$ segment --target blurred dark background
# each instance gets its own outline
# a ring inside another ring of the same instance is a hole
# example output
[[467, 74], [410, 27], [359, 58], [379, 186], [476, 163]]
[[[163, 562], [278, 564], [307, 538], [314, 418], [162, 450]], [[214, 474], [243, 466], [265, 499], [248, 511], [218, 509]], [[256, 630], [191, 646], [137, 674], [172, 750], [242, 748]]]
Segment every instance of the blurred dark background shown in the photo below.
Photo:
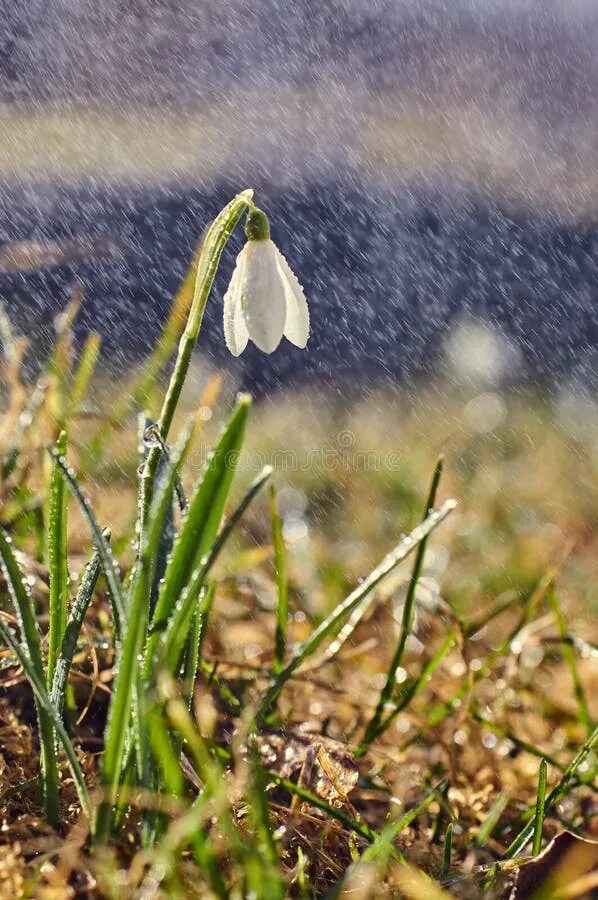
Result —
[[[53, 315], [63, 307], [77, 278], [84, 283], [86, 297], [79, 329], [99, 328], [115, 371], [150, 349], [174, 291], [206, 222], [237, 190], [251, 185], [272, 219], [273, 234], [303, 282], [312, 306], [313, 334], [308, 353], [284, 345], [270, 358], [251, 350], [233, 363], [223, 347], [219, 303], [233, 264], [232, 252], [225, 258], [200, 345], [207, 358], [228, 366], [254, 390], [308, 378], [438, 374], [450, 345], [461, 354], [480, 353], [479, 334], [494, 333], [509, 352], [508, 376], [594, 388], [598, 346], [597, 283], [598, 213], [598, 6], [589, 0], [341, 0], [324, 4], [303, 0], [181, 0], [81, 0], [20, 3], [4, 0], [0, 40], [0, 240], [7, 249], [16, 241], [75, 240], [80, 253], [65, 243], [65, 265], [6, 267], [0, 277], [0, 296], [22, 328], [35, 331], [39, 349], [49, 342]], [[474, 321], [473, 344], [450, 337]]]

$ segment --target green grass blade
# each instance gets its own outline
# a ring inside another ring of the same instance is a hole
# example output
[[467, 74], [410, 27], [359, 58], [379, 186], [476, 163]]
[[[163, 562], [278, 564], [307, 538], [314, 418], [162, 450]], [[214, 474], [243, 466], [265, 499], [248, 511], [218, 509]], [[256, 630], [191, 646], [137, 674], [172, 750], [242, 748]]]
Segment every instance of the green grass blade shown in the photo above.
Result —
[[193, 578], [193, 574], [209, 552], [216, 536], [231, 484], [242, 443], [250, 407], [250, 398], [245, 395], [240, 398], [220, 440], [210, 459], [192, 499], [186, 516], [176, 541], [157, 602], [146, 648], [144, 669], [146, 676], [151, 672], [161, 632], [165, 631], [177, 603]]
[[267, 465], [252, 483], [214, 541], [207, 557], [194, 572], [186, 586], [160, 641], [160, 648], [157, 652], [157, 656], [173, 676], [177, 673], [185, 640], [190, 628], [199, 595], [207, 577], [221, 550], [235, 527], [256, 495], [271, 475], [271, 468]]
[[360, 862], [378, 862], [385, 866], [388, 859], [393, 853], [393, 844], [397, 837], [437, 799], [444, 789], [446, 782], [442, 782], [429, 791], [421, 801], [398, 818], [387, 825], [360, 857]]
[[[424, 560], [427, 543], [426, 537], [419, 544], [416, 552], [413, 570], [403, 607], [401, 626], [398, 642], [388, 671], [385, 684], [381, 691], [377, 705], [373, 715], [365, 730], [363, 745], [367, 747], [378, 732], [385, 708], [392, 698], [396, 687], [396, 673], [401, 663], [408, 638], [412, 630], [414, 617], [416, 593]], [[428, 516], [434, 507], [445, 458], [441, 456], [436, 465], [425, 508], [424, 519]]]
[[594, 724], [578, 669], [574, 649], [567, 640], [569, 634], [566, 619], [556, 591], [550, 590], [548, 597], [562, 641], [561, 653], [571, 676], [578, 710], [578, 716], [589, 736], [593, 728]]
[[185, 667], [183, 676], [184, 692], [189, 709], [193, 699], [196, 677], [202, 658], [203, 646], [205, 639], [210, 612], [215, 597], [216, 581], [208, 581], [200, 600], [199, 608], [193, 618], [193, 625], [186, 651]]
[[547, 785], [547, 762], [543, 758], [540, 763], [537, 796], [534, 821], [534, 825], [532, 851], [532, 856], [538, 856], [541, 850], [545, 812], [546, 793]]
[[[545, 811], [548, 811], [565, 796], [570, 785], [579, 768], [587, 758], [598, 746], [598, 725], [583, 745], [546, 799], [545, 804]], [[534, 834], [535, 823], [533, 818], [522, 830], [509, 847], [503, 856], [503, 859], [512, 859], [520, 854]]]
[[443, 844], [442, 867], [442, 876], [446, 876], [451, 869], [452, 851], [453, 830], [453, 826], [452, 822], [447, 825]]
[[19, 650], [17, 656], [28, 676], [35, 694], [40, 738], [43, 800], [48, 821], [53, 827], [59, 823], [58, 790], [58, 771], [52, 722], [44, 703], [40, 700], [34, 684], [41, 685], [45, 693], [45, 678], [41, 652], [40, 637], [31, 598], [25, 585], [8, 536], [0, 528], [0, 556], [2, 569], [16, 613], [20, 631], [21, 644], [3, 622], [1, 635], [13, 652], [15, 643]]
[[287, 666], [279, 673], [263, 698], [259, 710], [260, 719], [269, 715], [286, 682], [308, 657], [312, 655], [326, 638], [338, 631], [344, 620], [394, 568], [416, 549], [419, 543], [437, 528], [456, 507], [455, 500], [448, 500], [439, 509], [432, 512], [421, 525], [417, 527], [396, 546], [369, 575], [318, 627], [308, 639], [298, 646]]
[[179, 761], [179, 754], [171, 736], [170, 730], [163, 719], [160, 708], [155, 706], [146, 710], [147, 726], [150, 746], [159, 768], [163, 785], [171, 796], [182, 797], [185, 791], [185, 782]]
[[67, 517], [67, 491], [63, 473], [57, 462], [57, 457], [65, 458], [67, 443], [66, 433], [62, 431], [58, 439], [53, 460], [50, 487], [49, 512], [47, 537], [49, 578], [49, 622], [47, 676], [48, 689], [51, 689], [57, 662], [67, 622], [68, 608]]
[[[46, 719], [50, 726], [49, 733], [50, 745], [54, 746], [53, 735], [54, 729], [64, 750], [78, 795], [82, 810], [90, 819], [91, 815], [91, 806], [85, 782], [78, 761], [76, 753], [64, 726], [60, 714], [52, 702], [46, 690], [43, 675], [41, 675], [12, 630], [0, 618], [0, 637], [16, 656], [26, 675], [36, 698], [40, 723]], [[41, 740], [45, 741], [45, 735], [41, 734]], [[42, 752], [46, 749], [44, 744]]]
[[282, 529], [282, 522], [277, 505], [275, 487], [271, 484], [270, 491], [270, 509], [277, 594], [276, 626], [273, 670], [274, 674], [279, 674], [283, 667], [283, 663], [286, 650], [288, 619], [288, 590], [286, 570], [286, 552]]
[[[86, 612], [91, 601], [101, 569], [101, 561], [97, 550], [84, 570], [64, 633], [60, 652], [57, 662], [52, 686], [51, 697], [53, 703], [59, 711], [63, 708], [67, 683], [73, 657], [81, 631]], [[110, 531], [104, 531], [107, 542], [110, 538]]]
[[[419, 675], [410, 685], [387, 716], [380, 722], [378, 727], [371, 737], [372, 742], [387, 730], [401, 712], [410, 704], [412, 700], [429, 682], [430, 678], [450, 651], [458, 642], [458, 634], [453, 629], [436, 652], [427, 663], [423, 666]], [[366, 753], [370, 743], [360, 745], [355, 752], [356, 757]]]
[[124, 592], [118, 568], [111, 549], [97, 520], [89, 499], [84, 492], [74, 471], [62, 456], [52, 453], [68, 485], [79, 505], [87, 522], [100, 559], [110, 594], [116, 639], [117, 643], [121, 640], [126, 607]]
[[67, 402], [65, 420], [68, 421], [69, 417], [77, 412], [86, 395], [98, 362], [101, 343], [101, 337], [99, 333], [93, 332], [86, 339], [79, 362], [74, 375]]
[[[177, 492], [181, 509], [186, 512], [188, 504], [181, 484], [180, 471], [187, 457], [197, 430], [198, 420], [194, 416], [182, 431], [176, 445], [172, 450], [160, 438], [155, 425], [151, 425], [147, 429], [144, 423], [141, 428], [140, 455], [141, 459], [138, 504], [137, 533], [141, 537], [141, 524], [143, 517], [143, 504], [146, 491], [143, 481], [147, 476], [147, 469], [145, 465], [145, 455], [157, 441], [162, 451], [157, 472], [157, 479], [158, 486], [164, 479], [173, 478], [173, 493]], [[150, 618], [154, 615], [155, 608], [161, 585], [172, 549], [176, 531], [173, 500], [166, 505], [161, 531], [152, 561], [153, 571], [149, 610]], [[145, 417], [140, 417], [140, 424], [145, 422]]]
[[379, 833], [369, 827], [365, 822], [359, 821], [346, 813], [341, 808], [332, 806], [326, 801], [310, 791], [272, 771], [267, 771], [268, 780], [316, 808], [324, 812], [331, 818], [337, 821], [350, 831], [372, 844], [379, 837]]
[[245, 863], [246, 885], [246, 896], [263, 896], [276, 900], [284, 898], [286, 893], [276, 845], [273, 835], [272, 824], [268, 802], [267, 781], [256, 744], [252, 741], [249, 748], [251, 777], [249, 783], [248, 810], [254, 836], [252, 851]]
[[476, 836], [474, 843], [476, 847], [484, 847], [499, 821], [501, 816], [509, 802], [509, 798], [507, 794], [503, 792], [498, 795], [491, 807]]
[[[163, 458], [167, 463], [171, 463], [171, 447], [162, 439], [157, 425], [154, 423], [147, 426], [144, 430], [143, 436], [145, 445], [149, 448], [155, 443], [160, 448]], [[175, 487], [179, 508], [184, 514], [188, 508], [188, 503], [180, 476], [178, 474], [175, 481]], [[188, 437], [185, 442], [189, 447], [198, 423], [194, 421], [192, 427], [189, 431]], [[182, 458], [186, 458], [186, 450]]]

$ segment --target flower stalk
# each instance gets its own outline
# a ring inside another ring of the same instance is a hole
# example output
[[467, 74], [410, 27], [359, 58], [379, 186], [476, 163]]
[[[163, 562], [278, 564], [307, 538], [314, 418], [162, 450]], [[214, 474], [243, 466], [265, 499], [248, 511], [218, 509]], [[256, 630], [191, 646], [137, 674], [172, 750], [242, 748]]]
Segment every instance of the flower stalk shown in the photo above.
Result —
[[[201, 326], [206, 305], [218, 267], [221, 255], [237, 224], [244, 210], [253, 207], [253, 191], [249, 189], [238, 193], [215, 219], [208, 230], [199, 259], [193, 299], [184, 331], [180, 339], [176, 361], [169, 383], [158, 422], [158, 428], [162, 441], [166, 442], [189, 368], [193, 352]], [[139, 540], [144, 531], [158, 465], [161, 454], [160, 445], [150, 448], [141, 478], [140, 493], [140, 531]]]

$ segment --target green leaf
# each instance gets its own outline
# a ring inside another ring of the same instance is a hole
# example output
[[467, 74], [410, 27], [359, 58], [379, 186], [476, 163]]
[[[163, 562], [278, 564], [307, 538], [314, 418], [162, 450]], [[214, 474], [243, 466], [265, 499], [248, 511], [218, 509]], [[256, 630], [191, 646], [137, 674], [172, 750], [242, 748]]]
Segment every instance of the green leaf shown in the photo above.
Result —
[[48, 690], [52, 685], [56, 666], [67, 622], [68, 604], [67, 521], [67, 490], [62, 470], [56, 460], [65, 457], [67, 445], [66, 433], [62, 431], [56, 444], [51, 476], [47, 540], [49, 572], [49, 622], [47, 680]]
[[240, 399], [216, 448], [210, 458], [202, 478], [190, 503], [188, 511], [176, 541], [157, 602], [145, 653], [144, 670], [146, 677], [151, 673], [161, 632], [165, 631], [177, 603], [192, 582], [194, 573], [204, 564], [215, 540], [231, 484], [243, 439], [251, 402], [248, 396], [244, 394]]

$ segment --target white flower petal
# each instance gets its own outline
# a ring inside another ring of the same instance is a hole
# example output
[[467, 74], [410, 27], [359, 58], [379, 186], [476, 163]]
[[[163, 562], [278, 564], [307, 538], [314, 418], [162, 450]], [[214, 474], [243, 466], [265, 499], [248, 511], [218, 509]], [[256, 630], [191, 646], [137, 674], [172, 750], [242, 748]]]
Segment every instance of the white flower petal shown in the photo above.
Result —
[[244, 272], [247, 262], [247, 244], [237, 256], [236, 265], [228, 288], [224, 298], [224, 332], [226, 344], [232, 355], [238, 356], [244, 351], [249, 339], [249, 333], [244, 319], [242, 303], [242, 291], [244, 279]]
[[286, 319], [284, 333], [288, 340], [296, 346], [303, 349], [306, 345], [309, 337], [309, 311], [303, 288], [281, 252], [276, 247], [277, 261], [285, 285]]
[[242, 298], [244, 318], [250, 337], [259, 349], [270, 354], [278, 347], [283, 335], [286, 318], [286, 305], [284, 279], [279, 268], [277, 256], [278, 252], [273, 242], [269, 240], [249, 241], [245, 248], [247, 254], [242, 289]]

